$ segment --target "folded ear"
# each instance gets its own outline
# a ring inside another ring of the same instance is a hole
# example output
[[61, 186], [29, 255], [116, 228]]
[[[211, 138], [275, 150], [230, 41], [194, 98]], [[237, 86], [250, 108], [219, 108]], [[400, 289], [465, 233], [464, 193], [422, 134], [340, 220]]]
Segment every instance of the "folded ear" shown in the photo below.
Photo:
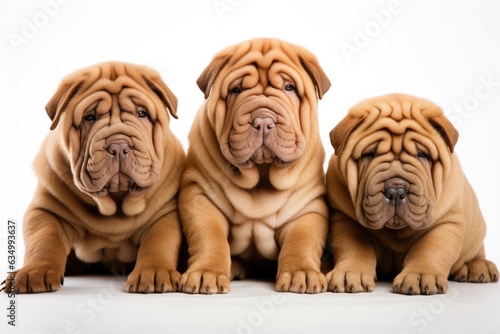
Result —
[[317, 60], [313, 57], [306, 57], [301, 55], [299, 57], [301, 64], [306, 71], [309, 75], [315, 84], [317, 91], [319, 99], [322, 99], [323, 95], [330, 89], [331, 83], [327, 76], [319, 64]]
[[353, 131], [361, 124], [365, 117], [357, 117], [350, 115], [348, 115], [343, 119], [331, 130], [330, 135], [330, 140], [333, 147], [337, 156], [343, 149], [346, 143], [348, 138]]
[[62, 113], [67, 106], [70, 101], [78, 92], [86, 79], [86, 76], [74, 81], [62, 82], [55, 93], [48, 102], [45, 107], [47, 113], [51, 120], [53, 121], [51, 125], [50, 130], [52, 130], [56, 128], [59, 122]]
[[143, 75], [143, 77], [146, 82], [148, 86], [161, 100], [167, 108], [172, 116], [177, 119], [178, 118], [177, 113], [178, 99], [165, 83], [159, 76], [153, 76]]
[[427, 116], [431, 124], [438, 132], [445, 141], [449, 147], [452, 154], [455, 146], [458, 140], [459, 135], [458, 131], [448, 119], [442, 114]]
[[229, 61], [230, 55], [223, 54], [225, 55], [218, 55], [214, 57], [210, 64], [206, 67], [197, 80], [197, 84], [203, 93], [204, 91], [205, 100], [209, 96], [211, 89], [212, 85], [220, 71]]

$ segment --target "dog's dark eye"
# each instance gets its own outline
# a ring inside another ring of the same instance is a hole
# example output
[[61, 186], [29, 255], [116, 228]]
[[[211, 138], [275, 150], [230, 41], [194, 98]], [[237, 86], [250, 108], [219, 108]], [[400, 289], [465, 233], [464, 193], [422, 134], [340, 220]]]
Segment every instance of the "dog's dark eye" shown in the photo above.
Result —
[[295, 90], [295, 86], [289, 83], [285, 85], [284, 89], [287, 91], [293, 91]]
[[94, 121], [95, 121], [96, 118], [94, 114], [87, 114], [84, 118], [84, 120], [89, 122]]
[[234, 94], [238, 94], [242, 92], [242, 91], [241, 87], [237, 86], [233, 88], [229, 91]]
[[137, 115], [139, 118], [143, 118], [147, 117], [147, 112], [144, 110], [138, 110]]
[[373, 151], [369, 151], [371, 152], [364, 153], [361, 157], [361, 158], [366, 159], [371, 159], [375, 157], [375, 152]]
[[427, 159], [429, 158], [427, 154], [421, 151], [420, 150], [417, 154], [417, 156], [418, 158]]

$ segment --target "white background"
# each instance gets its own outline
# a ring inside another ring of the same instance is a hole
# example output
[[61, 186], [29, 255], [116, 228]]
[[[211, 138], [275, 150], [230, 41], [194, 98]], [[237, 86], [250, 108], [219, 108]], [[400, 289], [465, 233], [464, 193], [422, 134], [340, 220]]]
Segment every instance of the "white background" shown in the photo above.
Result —
[[[500, 114], [500, 19], [500, 1], [485, 1], [379, 0], [375, 1], [263, 0], [118, 1], [48, 0], [33, 1], [3, 0], [0, 6], [0, 100], [2, 104], [0, 127], [1, 168], [0, 217], [0, 273], [6, 266], [6, 223], [8, 218], [16, 219], [21, 225], [24, 211], [31, 200], [36, 184], [31, 165], [51, 122], [43, 109], [63, 77], [75, 70], [101, 61], [118, 60], [148, 65], [156, 69], [179, 99], [178, 119], [171, 122], [172, 129], [187, 149], [187, 135], [193, 118], [203, 100], [203, 95], [194, 82], [216, 52], [229, 45], [254, 37], [276, 37], [304, 46], [315, 54], [333, 84], [319, 105], [321, 132], [328, 159], [333, 152], [327, 134], [353, 104], [364, 98], [394, 92], [401, 92], [428, 98], [442, 107], [461, 133], [456, 150], [466, 174], [475, 190], [488, 226], [488, 234], [485, 241], [487, 256], [500, 265], [500, 230], [497, 195], [500, 185], [497, 162]], [[18, 232], [18, 256], [21, 264], [23, 252], [22, 237]], [[498, 294], [499, 286], [495, 284], [487, 287]], [[29, 322], [29, 316], [24, 314], [24, 323]], [[54, 326], [54, 332], [63, 330]]]

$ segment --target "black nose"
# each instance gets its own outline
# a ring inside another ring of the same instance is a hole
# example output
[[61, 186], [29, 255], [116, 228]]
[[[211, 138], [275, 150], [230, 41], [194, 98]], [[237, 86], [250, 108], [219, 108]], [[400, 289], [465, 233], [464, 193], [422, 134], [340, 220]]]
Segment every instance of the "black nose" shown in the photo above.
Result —
[[406, 197], [407, 196], [407, 192], [405, 188], [397, 187], [390, 187], [386, 189], [385, 188], [384, 193], [385, 197], [389, 200], [390, 203], [396, 207], [400, 205]]

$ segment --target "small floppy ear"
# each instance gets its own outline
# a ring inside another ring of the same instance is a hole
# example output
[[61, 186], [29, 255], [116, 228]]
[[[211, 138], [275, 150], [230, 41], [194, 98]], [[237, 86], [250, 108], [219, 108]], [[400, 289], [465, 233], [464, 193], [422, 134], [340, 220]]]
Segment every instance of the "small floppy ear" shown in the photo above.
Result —
[[339, 155], [346, 143], [348, 138], [353, 131], [361, 124], [365, 117], [357, 117], [350, 115], [348, 115], [338, 123], [330, 132], [330, 140], [333, 147], [336, 155]]
[[143, 75], [143, 77], [146, 82], [148, 86], [161, 100], [167, 108], [172, 116], [177, 119], [178, 119], [177, 113], [178, 99], [165, 83], [159, 76], [151, 76]]
[[204, 94], [205, 100], [209, 96], [211, 89], [212, 85], [221, 69], [229, 62], [230, 55], [217, 55], [211, 62], [203, 71], [199, 77], [196, 82], [198, 86]]
[[64, 82], [60, 84], [55, 94], [51, 98], [45, 107], [46, 111], [52, 122], [50, 130], [54, 130], [57, 126], [59, 122], [62, 113], [67, 106], [70, 101], [78, 92], [82, 86], [86, 78], [87, 77], [83, 77], [78, 80], [70, 82]]
[[444, 140], [450, 149], [450, 152], [453, 153], [456, 144], [458, 140], [459, 135], [458, 131], [448, 119], [442, 114], [437, 115], [428, 116], [429, 121], [433, 127], [434, 127]]
[[330, 89], [331, 83], [327, 76], [321, 67], [316, 59], [312, 57], [307, 57], [299, 56], [300, 61], [302, 66], [306, 71], [314, 82], [317, 89], [318, 97], [320, 99], [322, 99], [323, 95]]

